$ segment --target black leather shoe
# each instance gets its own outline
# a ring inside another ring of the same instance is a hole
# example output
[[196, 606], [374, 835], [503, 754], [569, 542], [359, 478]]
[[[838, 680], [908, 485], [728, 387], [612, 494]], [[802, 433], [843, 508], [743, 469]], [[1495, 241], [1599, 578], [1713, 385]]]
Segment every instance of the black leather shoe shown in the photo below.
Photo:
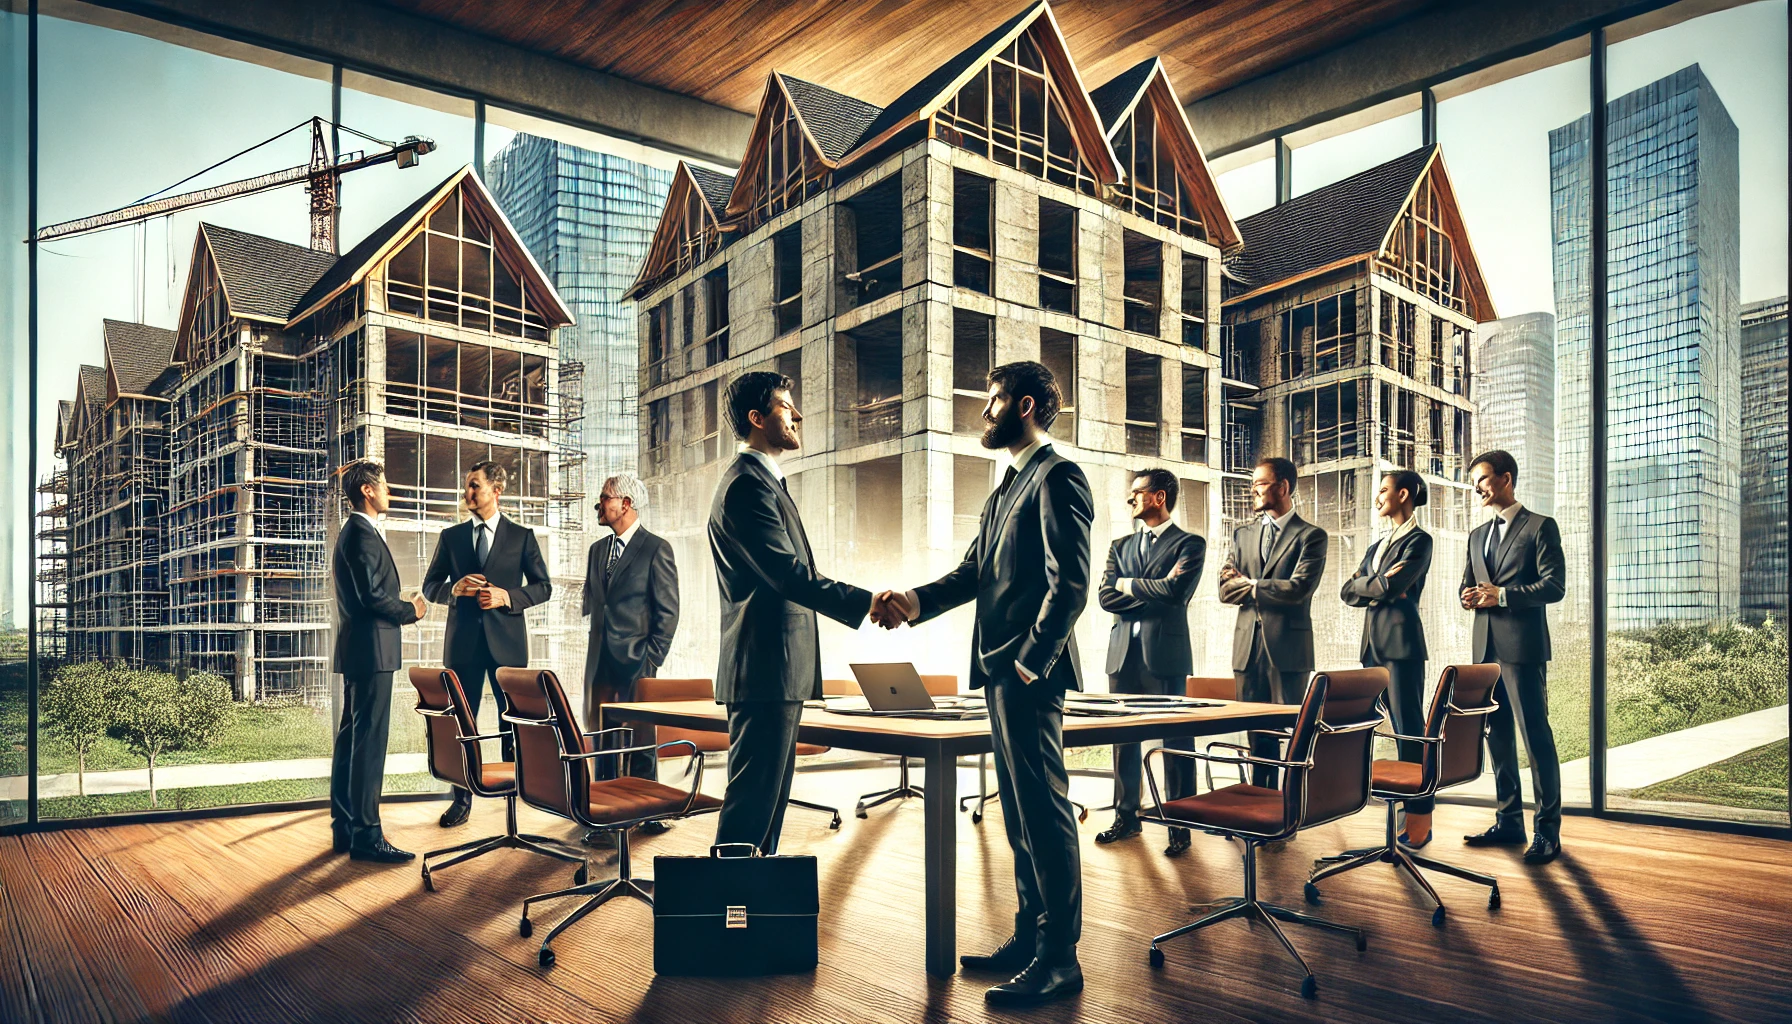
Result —
[[591, 847], [605, 849], [613, 849], [616, 845], [616, 833], [607, 830], [597, 829], [591, 829], [581, 839], [582, 844]]
[[1034, 959], [1022, 972], [1006, 983], [992, 987], [985, 994], [986, 1002], [999, 1005], [1034, 1005], [1076, 994], [1084, 989], [1084, 981], [1080, 966], [1074, 955], [1048, 964], [1040, 959]]
[[1095, 841], [1099, 844], [1109, 844], [1142, 834], [1142, 826], [1137, 818], [1129, 815], [1122, 814], [1117, 816], [1110, 827], [1096, 836]]
[[1523, 857], [1524, 863], [1532, 865], [1546, 864], [1552, 862], [1559, 854], [1561, 850], [1559, 841], [1543, 835], [1539, 834], [1534, 836], [1530, 845]]
[[382, 837], [369, 843], [352, 847], [349, 852], [351, 860], [392, 864], [408, 862], [416, 857], [414, 853], [397, 849]]
[[469, 819], [471, 804], [471, 794], [464, 790], [456, 789], [449, 807], [442, 814], [439, 819], [439, 825], [443, 828], [455, 827], [465, 823]]
[[993, 953], [982, 955], [961, 955], [961, 964], [964, 969], [972, 971], [1019, 972], [1035, 959], [1035, 940], [1030, 937], [1022, 940], [1012, 935]]
[[1179, 857], [1191, 848], [1191, 837], [1188, 829], [1172, 827], [1169, 831], [1169, 842], [1164, 851], [1166, 857]]
[[1526, 844], [1526, 835], [1523, 828], [1497, 824], [1482, 833], [1464, 836], [1464, 843], [1470, 846], [1521, 846]]
[[645, 821], [635, 827], [635, 832], [640, 835], [651, 836], [664, 834], [672, 830], [672, 823], [661, 820]]

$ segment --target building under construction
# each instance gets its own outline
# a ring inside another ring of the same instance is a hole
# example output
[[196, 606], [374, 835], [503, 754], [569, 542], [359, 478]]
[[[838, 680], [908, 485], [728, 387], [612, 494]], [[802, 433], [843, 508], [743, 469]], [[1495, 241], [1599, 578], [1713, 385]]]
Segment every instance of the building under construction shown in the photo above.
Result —
[[[562, 389], [579, 387], [579, 366], [558, 360], [556, 333], [572, 319], [470, 166], [452, 174], [342, 256], [206, 223], [197, 234], [177, 331], [106, 321], [106, 367], [84, 367], [58, 451], [67, 462], [67, 500], [49, 493], [40, 513], [40, 573], [47, 593], [66, 564], [68, 655], [212, 672], [228, 678], [240, 699], [326, 697], [331, 650], [328, 555], [346, 508], [332, 477], [349, 460], [371, 456], [385, 461], [394, 501], [385, 527], [405, 588], [418, 586], [437, 534], [461, 516], [461, 478], [474, 463], [490, 459], [508, 470], [505, 514], [546, 534], [544, 548], [561, 594], [575, 593], [583, 565], [577, 399], [563, 403]], [[529, 613], [539, 656], [576, 678], [582, 655], [576, 603], [558, 599]], [[440, 617], [406, 633], [407, 662], [440, 660]], [[54, 555], [58, 528], [66, 530], [66, 558]]]

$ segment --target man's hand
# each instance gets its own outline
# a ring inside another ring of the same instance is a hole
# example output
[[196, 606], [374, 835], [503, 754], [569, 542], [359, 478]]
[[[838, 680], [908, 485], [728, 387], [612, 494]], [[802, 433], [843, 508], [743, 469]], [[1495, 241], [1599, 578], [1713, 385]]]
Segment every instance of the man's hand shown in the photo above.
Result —
[[422, 594], [413, 595], [411, 602], [417, 614], [418, 621], [424, 619], [427, 613], [428, 604]]
[[1223, 584], [1237, 578], [1241, 578], [1241, 575], [1232, 565], [1228, 564], [1221, 567], [1218, 577], [1219, 582]]
[[1223, 604], [1242, 605], [1253, 589], [1253, 582], [1235, 573], [1232, 577], [1223, 581], [1220, 586], [1219, 597]]
[[508, 608], [511, 603], [507, 589], [487, 585], [480, 588], [477, 592], [479, 606], [483, 609], [488, 609]]
[[487, 582], [483, 574], [473, 573], [464, 576], [454, 584], [451, 590], [451, 594], [456, 597], [465, 597], [476, 596], [481, 588], [487, 586]]
[[1398, 575], [1407, 563], [1402, 561], [1397, 563], [1387, 570], [1384, 575], [1391, 576]]
[[1468, 610], [1495, 608], [1499, 606], [1499, 588], [1491, 583], [1482, 583], [1462, 591], [1462, 606]]
[[907, 622], [913, 617], [914, 609], [908, 602], [905, 593], [892, 590], [886, 590], [874, 596], [871, 611], [872, 620], [884, 628], [892, 630]]

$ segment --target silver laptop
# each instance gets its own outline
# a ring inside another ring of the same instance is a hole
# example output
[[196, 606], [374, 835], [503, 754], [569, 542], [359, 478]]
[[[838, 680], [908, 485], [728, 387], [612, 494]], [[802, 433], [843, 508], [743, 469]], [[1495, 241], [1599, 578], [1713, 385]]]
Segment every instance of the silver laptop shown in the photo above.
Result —
[[932, 710], [937, 706], [912, 663], [869, 663], [849, 665], [871, 710], [879, 712], [907, 712]]

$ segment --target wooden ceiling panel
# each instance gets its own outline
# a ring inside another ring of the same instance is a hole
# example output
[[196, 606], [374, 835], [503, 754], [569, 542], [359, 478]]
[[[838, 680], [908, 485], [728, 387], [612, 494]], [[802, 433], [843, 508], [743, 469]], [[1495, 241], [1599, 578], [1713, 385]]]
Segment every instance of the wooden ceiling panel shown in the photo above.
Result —
[[[881, 106], [1023, 7], [1023, 0], [382, 0], [387, 5], [589, 68], [750, 113], [759, 103], [766, 76], [775, 69]], [[1094, 87], [1151, 55], [1163, 57], [1174, 86], [1186, 103], [1349, 41], [1444, 0], [1065, 0], [1052, 6], [1087, 86]]]

